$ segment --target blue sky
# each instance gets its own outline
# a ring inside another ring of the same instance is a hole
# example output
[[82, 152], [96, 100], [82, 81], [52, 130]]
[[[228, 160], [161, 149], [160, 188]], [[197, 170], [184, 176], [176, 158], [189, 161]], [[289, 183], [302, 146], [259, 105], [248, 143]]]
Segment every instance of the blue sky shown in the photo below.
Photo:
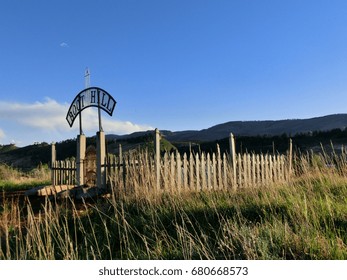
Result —
[[[106, 133], [122, 134], [155, 128], [173, 130], [202, 129], [224, 122], [238, 120], [272, 120], [314, 117], [347, 112], [347, 1], [325, 0], [293, 0], [289, 1], [267, 0], [210, 0], [128, 0], [74, 1], [60, 0], [40, 1], [0, 0], [0, 145], [13, 142], [21, 146], [43, 141], [50, 142], [76, 137], [78, 130], [78, 121], [71, 129], [65, 119], [69, 105], [77, 94], [84, 88], [84, 72], [87, 66], [91, 71], [91, 86], [98, 86], [109, 92], [118, 102], [112, 118], [103, 113], [103, 126]], [[85, 132], [87, 136], [94, 135], [98, 129], [95, 109], [90, 108], [83, 111]]]

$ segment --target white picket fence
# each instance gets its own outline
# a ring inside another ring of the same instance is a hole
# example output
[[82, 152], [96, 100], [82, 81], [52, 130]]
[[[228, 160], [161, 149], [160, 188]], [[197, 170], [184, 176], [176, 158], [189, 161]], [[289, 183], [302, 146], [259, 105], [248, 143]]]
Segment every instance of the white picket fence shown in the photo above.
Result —
[[[181, 154], [177, 152], [160, 156], [160, 133], [156, 128], [155, 135], [155, 154], [150, 154], [146, 151], [123, 154], [120, 147], [119, 156], [109, 155], [102, 166], [104, 170], [106, 185], [120, 193], [148, 191], [162, 191], [177, 192], [187, 190], [193, 191], [210, 190], [235, 190], [239, 188], [264, 186], [287, 181], [290, 177], [292, 168], [292, 144], [290, 140], [288, 155], [252, 154], [235, 154], [235, 141], [232, 134], [230, 134], [230, 155], [220, 152], [218, 144], [216, 153]], [[55, 147], [52, 145], [52, 185], [73, 185], [77, 183], [76, 161], [55, 161]], [[86, 169], [90, 164], [84, 161], [83, 165]], [[89, 170], [85, 170], [84, 174], [90, 174]], [[94, 181], [89, 178], [84, 181]]]
[[273, 155], [237, 154], [235, 158], [235, 163], [233, 166], [231, 158], [226, 154], [215, 153], [211, 154], [185, 154], [181, 155], [178, 153], [165, 154], [160, 161], [159, 174], [160, 178], [157, 180], [156, 166], [154, 158], [146, 153], [142, 153], [130, 156], [126, 156], [121, 159], [115, 156], [109, 156], [106, 166], [108, 183], [119, 191], [130, 191], [139, 192], [144, 191], [157, 190], [172, 192], [177, 192], [187, 190], [191, 191], [233, 189], [235, 190], [239, 188], [263, 186], [288, 181], [290, 173], [287, 157], [283, 155]]
[[76, 184], [76, 162], [74, 161], [66, 160], [64, 161], [54, 161], [51, 165], [51, 178], [52, 184], [53, 186], [60, 185], [72, 185]]

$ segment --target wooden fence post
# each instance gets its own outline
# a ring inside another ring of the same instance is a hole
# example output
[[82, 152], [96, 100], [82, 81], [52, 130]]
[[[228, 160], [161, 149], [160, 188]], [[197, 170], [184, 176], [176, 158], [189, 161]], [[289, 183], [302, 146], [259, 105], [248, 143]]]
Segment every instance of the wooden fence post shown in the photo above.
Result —
[[236, 157], [235, 140], [234, 136], [231, 132], [230, 135], [229, 141], [230, 151], [230, 155], [232, 170], [233, 170], [232, 181], [233, 186], [236, 186]]
[[[106, 152], [106, 146], [105, 135], [104, 131], [98, 131], [96, 135], [96, 161], [97, 169], [96, 167], [97, 179], [97, 188], [100, 190], [105, 190], [106, 188], [105, 166]], [[82, 139], [82, 135], [80, 135], [81, 137], [81, 141]], [[84, 138], [86, 137], [83, 134]], [[83, 163], [82, 159], [81, 162]]]
[[190, 153], [189, 160], [189, 184], [190, 190], [194, 190], [195, 186], [194, 171], [194, 160], [193, 155], [194, 154]]
[[188, 154], [184, 153], [183, 158], [183, 180], [184, 180], [183, 185], [185, 192], [188, 188], [188, 166], [187, 155]]
[[227, 161], [227, 157], [225, 153], [223, 153], [223, 185], [224, 185], [223, 187], [226, 191], [228, 188], [228, 174]]
[[174, 192], [175, 184], [175, 157], [174, 153], [172, 153], [169, 155], [170, 165], [170, 173], [169, 178], [170, 176], [170, 192]]
[[238, 187], [242, 187], [242, 158], [241, 154], [238, 154]]
[[158, 191], [160, 188], [160, 133], [158, 129], [156, 127], [155, 132], [155, 158], [156, 176], [156, 190]]
[[[164, 188], [166, 192], [168, 190], [169, 182], [168, 184], [169, 179], [168, 181], [169, 175], [169, 168], [168, 163], [169, 165], [169, 159], [168, 159], [169, 157], [167, 152], [165, 152], [163, 160], [163, 167], [164, 171], [163, 174]], [[160, 162], [159, 163], [160, 165]]]
[[179, 192], [181, 191], [182, 183], [182, 168], [181, 157], [178, 151], [176, 151], [176, 171], [177, 179], [176, 186]]
[[56, 155], [56, 149], [54, 141], [51, 145], [51, 181], [53, 186], [57, 185], [56, 184], [55, 176], [55, 172], [54, 167], [55, 169]]
[[216, 156], [214, 152], [212, 155], [212, 163], [213, 179], [213, 183], [212, 183], [214, 191], [216, 188], [217, 190], [217, 179], [216, 168], [217, 170], [216, 163]]
[[288, 177], [290, 177], [292, 173], [292, 162], [293, 158], [292, 149], [292, 140], [290, 137], [289, 141], [289, 145], [288, 160]]
[[203, 152], [201, 155], [201, 189], [204, 190], [206, 189], [206, 172], [207, 168], [206, 167], [205, 155]]
[[200, 171], [199, 173], [200, 165], [199, 155], [200, 154], [196, 153], [195, 160], [195, 165], [196, 173], [195, 171], [196, 177], [196, 191], [199, 191], [201, 189], [200, 182]]
[[217, 164], [218, 168], [217, 166], [218, 172], [218, 189], [222, 189], [222, 162], [220, 148], [218, 143], [217, 145]]
[[207, 188], [210, 189], [211, 187], [211, 160], [209, 152], [207, 155]]

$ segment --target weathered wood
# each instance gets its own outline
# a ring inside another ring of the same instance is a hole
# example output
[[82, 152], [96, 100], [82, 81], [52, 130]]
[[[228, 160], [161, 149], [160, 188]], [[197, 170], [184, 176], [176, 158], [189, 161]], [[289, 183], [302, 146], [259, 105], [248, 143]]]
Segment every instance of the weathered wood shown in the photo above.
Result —
[[218, 189], [222, 189], [222, 163], [220, 149], [219, 145], [217, 143], [217, 164], [218, 180]]
[[175, 158], [174, 153], [171, 153], [170, 158], [170, 189], [172, 192], [175, 188]]
[[155, 157], [156, 175], [156, 189], [159, 190], [160, 188], [160, 133], [158, 129], [155, 129]]
[[[177, 152], [169, 154], [165, 153], [159, 165], [160, 175], [160, 187], [167, 192], [174, 192], [182, 190], [192, 190], [196, 191], [212, 189], [231, 189], [235, 190], [239, 187], [251, 187], [271, 184], [287, 180], [288, 167], [287, 163], [288, 159], [283, 155], [270, 155], [240, 154], [235, 155], [235, 174], [228, 155], [223, 153], [222, 157], [218, 146], [217, 148], [217, 154], [204, 153], [192, 155], [188, 159], [187, 154], [181, 155]], [[130, 191], [138, 194], [153, 191], [157, 188], [157, 180], [156, 171], [155, 154], [148, 154], [148, 151], [139, 151], [135, 152], [122, 157], [108, 156], [106, 162], [103, 166], [107, 175], [108, 185], [115, 188], [123, 193]], [[52, 184], [61, 185], [67, 185], [76, 184], [76, 161], [56, 161], [51, 163], [52, 175]]]
[[236, 167], [237, 163], [236, 158], [235, 139], [233, 134], [231, 132], [230, 135], [229, 141], [230, 149], [230, 156], [231, 160], [232, 174], [232, 185], [235, 186], [236, 186]]
[[228, 166], [227, 157], [225, 153], [223, 155], [223, 188], [226, 189], [228, 188], [228, 169], [227, 164]]
[[188, 188], [188, 164], [187, 155], [188, 154], [184, 153], [183, 158], [183, 186], [184, 190], [187, 190]]
[[217, 171], [216, 156], [214, 152], [212, 155], [212, 169], [213, 175], [212, 173], [213, 183], [212, 188], [215, 189], [219, 188], [218, 187], [217, 182], [217, 174], [216, 169]]
[[207, 155], [207, 168], [206, 173], [207, 179], [206, 177], [207, 181], [206, 180], [207, 188], [210, 189], [211, 189], [211, 174], [212, 176], [211, 171], [212, 173], [211, 166], [211, 160], [209, 152]]
[[251, 186], [254, 187], [256, 186], [256, 162], [255, 155], [256, 154], [252, 153], [252, 159], [251, 161], [252, 165], [251, 169], [252, 173], [252, 179]]
[[268, 156], [269, 160], [269, 170], [268, 175], [269, 173], [268, 179], [270, 184], [272, 184], [273, 180], [273, 157], [270, 155]]
[[293, 155], [292, 144], [292, 140], [290, 137], [289, 144], [288, 159], [288, 177], [290, 177], [292, 173], [292, 165]]
[[260, 162], [261, 178], [261, 185], [265, 186], [263, 185], [265, 185], [265, 175], [266, 171], [265, 162], [264, 156], [262, 153], [260, 156]]
[[247, 181], [248, 179], [247, 187], [253, 186], [252, 185], [252, 177], [251, 173], [252, 175], [251, 162], [251, 158], [250, 154], [247, 154], [246, 160], [247, 164]]
[[169, 182], [168, 184], [169, 178], [169, 168], [168, 155], [166, 152], [164, 155], [164, 160], [163, 158], [164, 164], [164, 172], [163, 176], [164, 186], [164, 190], [167, 191], [168, 191]]
[[195, 157], [195, 168], [196, 182], [196, 186], [195, 190], [198, 191], [201, 189], [200, 182], [200, 174], [199, 169], [200, 171], [200, 165], [199, 154], [197, 153]]
[[195, 185], [194, 165], [194, 162], [193, 155], [194, 154], [190, 153], [189, 162], [189, 186], [190, 190], [194, 190], [195, 188], [196, 183]]
[[180, 191], [182, 187], [182, 168], [181, 157], [179, 153], [177, 151], [176, 154], [176, 175], [177, 177], [176, 182], [177, 182], [176, 186], [178, 191]]
[[201, 166], [201, 189], [204, 190], [206, 189], [206, 168], [205, 155], [206, 154], [202, 153], [201, 158], [201, 164], [200, 162]]
[[243, 171], [242, 164], [242, 158], [241, 154], [238, 154], [237, 157], [238, 175], [237, 173], [238, 182], [238, 186], [239, 188], [242, 187], [242, 169]]

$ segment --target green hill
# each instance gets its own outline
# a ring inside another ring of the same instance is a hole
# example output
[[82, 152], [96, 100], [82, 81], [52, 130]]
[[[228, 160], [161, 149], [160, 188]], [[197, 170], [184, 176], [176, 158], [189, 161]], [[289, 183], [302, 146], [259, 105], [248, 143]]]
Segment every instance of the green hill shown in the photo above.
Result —
[[[29, 170], [36, 167], [40, 164], [50, 164], [51, 158], [51, 144], [45, 143], [38, 143], [24, 147], [17, 147], [14, 145], [10, 145], [0, 146], [0, 163], [4, 163], [10, 166], [22, 169], [23, 170]], [[149, 152], [154, 152], [154, 134], [149, 132], [149, 133], [136, 137], [119, 140], [107, 140], [107, 153], [115, 154], [119, 154], [119, 145], [122, 145], [122, 149], [123, 153], [140, 149], [148, 149]], [[71, 139], [56, 143], [56, 156], [57, 160], [62, 160], [76, 157], [76, 139]], [[163, 138], [161, 141], [161, 152], [176, 150], [176, 147], [167, 140]], [[96, 145], [95, 137], [87, 137], [87, 146], [92, 145]]]

